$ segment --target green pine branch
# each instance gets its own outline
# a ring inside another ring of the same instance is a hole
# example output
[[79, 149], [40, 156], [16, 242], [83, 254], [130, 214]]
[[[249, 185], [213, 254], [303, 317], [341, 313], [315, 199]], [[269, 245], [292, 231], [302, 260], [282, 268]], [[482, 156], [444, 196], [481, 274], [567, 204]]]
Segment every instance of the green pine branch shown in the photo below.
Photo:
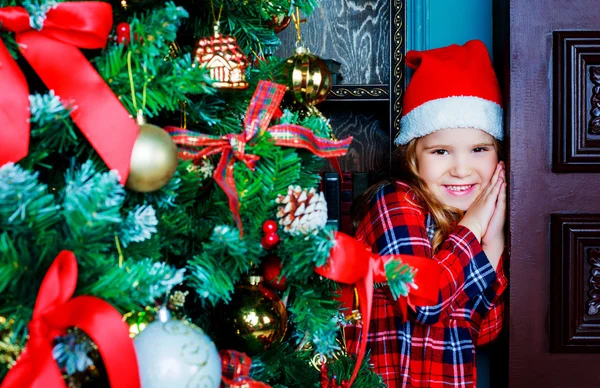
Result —
[[394, 298], [397, 299], [401, 296], [406, 297], [408, 296], [410, 290], [411, 284], [414, 284], [415, 271], [412, 267], [404, 263], [399, 259], [394, 259], [388, 261], [385, 265], [386, 276], [388, 284]]

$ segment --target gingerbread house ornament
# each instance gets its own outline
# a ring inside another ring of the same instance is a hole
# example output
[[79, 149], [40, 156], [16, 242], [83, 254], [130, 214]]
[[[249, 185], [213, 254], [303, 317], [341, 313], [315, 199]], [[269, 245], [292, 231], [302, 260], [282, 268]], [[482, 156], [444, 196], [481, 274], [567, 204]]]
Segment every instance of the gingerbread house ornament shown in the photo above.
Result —
[[235, 38], [231, 36], [224, 36], [220, 34], [218, 22], [214, 27], [214, 35], [209, 38], [201, 38], [196, 45], [194, 62], [200, 66], [204, 66], [210, 70], [210, 77], [216, 81], [212, 85], [218, 88], [245, 89], [249, 86], [245, 79], [245, 73], [249, 63], [246, 57], [238, 45]]

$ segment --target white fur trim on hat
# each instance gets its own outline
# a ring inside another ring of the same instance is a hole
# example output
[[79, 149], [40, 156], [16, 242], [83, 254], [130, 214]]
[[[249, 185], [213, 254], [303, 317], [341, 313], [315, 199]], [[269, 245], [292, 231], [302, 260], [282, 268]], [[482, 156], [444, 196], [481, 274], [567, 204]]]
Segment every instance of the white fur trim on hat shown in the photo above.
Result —
[[481, 129], [499, 140], [503, 140], [503, 111], [500, 105], [492, 101], [472, 96], [452, 96], [428, 101], [409, 112], [401, 120], [401, 129], [395, 140], [395, 145], [404, 145], [414, 138], [422, 137], [442, 129], [457, 128], [472, 128]]

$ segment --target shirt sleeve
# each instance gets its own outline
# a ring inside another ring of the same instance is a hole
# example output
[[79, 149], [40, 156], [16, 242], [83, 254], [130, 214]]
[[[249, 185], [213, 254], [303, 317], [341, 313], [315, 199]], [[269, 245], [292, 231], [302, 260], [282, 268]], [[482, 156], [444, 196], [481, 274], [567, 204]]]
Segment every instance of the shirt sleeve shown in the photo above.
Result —
[[416, 204], [408, 189], [403, 190], [387, 184], [379, 190], [371, 202], [368, 213], [361, 222], [356, 235], [372, 248], [373, 252], [383, 255], [404, 254], [431, 258], [437, 260], [441, 269], [438, 304], [431, 306], [417, 307], [412, 319], [423, 324], [433, 324], [448, 317], [455, 309], [463, 309], [473, 299], [490, 287], [496, 278], [496, 274], [475, 235], [466, 227], [458, 225], [441, 245], [437, 253], [433, 255], [431, 244], [427, 235], [424, 211]]
[[504, 313], [504, 292], [507, 286], [508, 281], [504, 273], [503, 264], [503, 260], [501, 257], [497, 270], [497, 278], [490, 288], [489, 288], [475, 299], [471, 321], [472, 335], [475, 345], [479, 346], [487, 344], [497, 338], [503, 327]]

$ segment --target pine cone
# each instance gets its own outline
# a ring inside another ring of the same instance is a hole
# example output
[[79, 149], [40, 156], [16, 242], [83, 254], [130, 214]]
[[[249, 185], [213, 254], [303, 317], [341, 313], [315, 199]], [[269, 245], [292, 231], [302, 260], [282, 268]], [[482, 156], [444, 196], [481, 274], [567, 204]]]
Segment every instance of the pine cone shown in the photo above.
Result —
[[325, 226], [327, 221], [327, 205], [323, 193], [317, 193], [316, 189], [303, 189], [299, 186], [289, 186], [287, 196], [279, 195], [275, 202], [282, 205], [278, 207], [277, 215], [280, 225], [283, 226], [284, 231], [294, 235], [301, 235], [315, 234]]

